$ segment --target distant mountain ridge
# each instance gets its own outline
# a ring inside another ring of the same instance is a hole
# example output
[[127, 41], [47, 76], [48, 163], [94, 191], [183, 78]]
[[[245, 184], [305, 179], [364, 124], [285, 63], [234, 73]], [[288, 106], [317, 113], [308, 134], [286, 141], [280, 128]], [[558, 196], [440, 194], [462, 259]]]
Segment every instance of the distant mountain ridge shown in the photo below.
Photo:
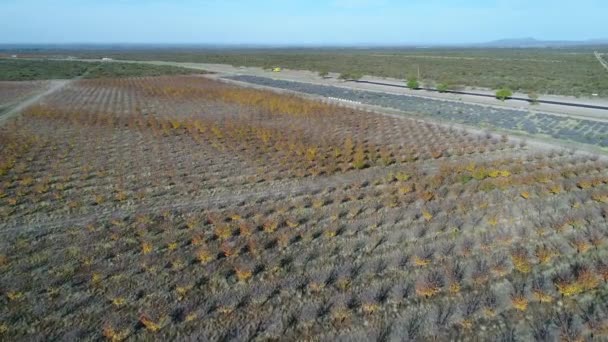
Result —
[[504, 39], [478, 44], [478, 46], [485, 47], [501, 47], [510, 48], [517, 47], [524, 48], [529, 47], [531, 48], [554, 47], [588, 46], [601, 45], [608, 45], [608, 38], [604, 39], [598, 39], [575, 41], [561, 40], [557, 41], [547, 40], [539, 40], [529, 37], [524, 38], [518, 38]]

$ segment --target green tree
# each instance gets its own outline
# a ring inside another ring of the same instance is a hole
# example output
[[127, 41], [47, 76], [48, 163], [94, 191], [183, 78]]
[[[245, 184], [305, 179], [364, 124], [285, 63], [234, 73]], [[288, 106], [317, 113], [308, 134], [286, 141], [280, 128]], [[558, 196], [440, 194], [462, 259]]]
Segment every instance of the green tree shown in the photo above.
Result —
[[504, 101], [513, 95], [512, 91], [510, 89], [506, 88], [502, 88], [502, 89], [497, 90], [495, 95], [498, 100]]
[[448, 91], [449, 89], [449, 87], [447, 83], [439, 83], [436, 88], [436, 90], [440, 92], [440, 93], [444, 93]]
[[407, 82], [407, 87], [411, 89], [418, 89], [420, 85], [417, 79], [417, 78], [413, 77], [415, 78], [410, 78]]

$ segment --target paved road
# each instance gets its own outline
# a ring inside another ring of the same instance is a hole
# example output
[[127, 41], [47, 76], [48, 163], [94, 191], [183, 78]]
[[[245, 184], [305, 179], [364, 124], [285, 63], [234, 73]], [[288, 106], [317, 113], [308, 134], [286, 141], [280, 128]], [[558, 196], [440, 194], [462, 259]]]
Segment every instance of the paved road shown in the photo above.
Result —
[[446, 122], [452, 122], [479, 127], [492, 127], [513, 132], [526, 132], [526, 134], [548, 136], [558, 139], [608, 148], [608, 120], [592, 120], [570, 116], [532, 112], [522, 109], [499, 107], [439, 99], [426, 98], [383, 91], [357, 90], [350, 88], [291, 81], [279, 80], [266, 77], [243, 75], [225, 76], [221, 79], [227, 79], [319, 96], [352, 104], [366, 104], [394, 109]]
[[[475, 90], [454, 91], [450, 93], [440, 93], [436, 91], [418, 90], [411, 90], [404, 86], [402, 80], [384, 79], [373, 77], [366, 77], [358, 82], [346, 82], [339, 80], [335, 74], [328, 78], [320, 78], [316, 72], [301, 70], [292, 70], [286, 69], [279, 73], [275, 73], [255, 67], [235, 67], [230, 65], [216, 64], [169, 62], [161, 61], [145, 62], [156, 65], [169, 65], [214, 72], [220, 75], [248, 75], [274, 78], [284, 80], [353, 88], [354, 89], [394, 92], [425, 98], [441, 99], [467, 103], [487, 105], [505, 108], [530, 110], [534, 112], [554, 114], [605, 121], [608, 120], [608, 100], [601, 98], [579, 98], [549, 95], [541, 95], [542, 104], [532, 105], [525, 94], [515, 94], [510, 101], [503, 102], [496, 99], [492, 91], [487, 92]], [[139, 61], [127, 61], [135, 64]]]
[[[453, 91], [441, 93], [433, 89], [424, 89], [413, 91], [402, 85], [402, 80], [391, 80], [368, 76], [363, 79], [349, 84], [367, 85], [389, 89], [400, 89], [409, 95], [430, 98], [436, 98], [462, 102], [521, 109], [525, 109], [521, 105], [532, 106], [532, 101], [523, 94], [514, 94], [510, 101], [502, 102], [495, 99], [495, 95], [490, 91]], [[237, 67], [225, 64], [218, 64], [183, 62], [156, 61], [117, 60], [115, 62], [174, 66], [207, 71], [230, 75], [247, 75], [271, 77], [285, 80], [300, 81], [319, 84], [334, 85], [338, 82], [337, 77], [323, 78], [319, 77], [317, 73], [309, 71], [284, 69], [282, 73], [275, 73], [256, 67]], [[608, 120], [608, 100], [601, 98], [586, 98], [582, 99], [573, 97], [549, 95], [541, 95], [541, 97], [533, 107], [527, 107], [530, 111], [554, 114], [568, 115], [593, 119]], [[99, 62], [99, 59], [77, 59], [78, 61], [93, 62]], [[600, 62], [605, 63], [600, 57]]]
[[[508, 98], [511, 100], [525, 101], [531, 103], [535, 102], [541, 104], [550, 104], [583, 108], [595, 109], [608, 111], [608, 106], [604, 106], [588, 104], [567, 102], [546, 100], [538, 100], [534, 101], [530, 99], [516, 96], [513, 96]], [[408, 89], [407, 86], [381, 82], [361, 80], [351, 80], [351, 82], [372, 84], [392, 87]], [[495, 98], [495, 95], [472, 92], [450, 90], [443, 93], [467, 95], [477, 96], [491, 98]], [[418, 89], [423, 90], [435, 92], [440, 92], [433, 88], [420, 88]]]

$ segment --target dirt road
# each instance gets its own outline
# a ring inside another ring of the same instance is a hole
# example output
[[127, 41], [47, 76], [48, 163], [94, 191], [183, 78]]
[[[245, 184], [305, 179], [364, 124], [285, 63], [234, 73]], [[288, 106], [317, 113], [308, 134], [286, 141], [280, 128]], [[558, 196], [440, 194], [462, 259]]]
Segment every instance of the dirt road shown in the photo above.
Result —
[[35, 94], [19, 102], [11, 109], [4, 113], [5, 114], [0, 113], [0, 126], [4, 124], [8, 119], [20, 113], [24, 109], [38, 102], [43, 98], [49, 95], [62, 89], [67, 85], [74, 81], [80, 80], [84, 78], [93, 70], [98, 67], [93, 67], [95, 68], [90, 68], [80, 75], [71, 79], [63, 80], [49, 80], [50, 84], [48, 88], [44, 91], [40, 93]]
[[24, 109], [36, 103], [46, 96], [55, 92], [61, 89], [71, 82], [71, 80], [51, 80], [49, 88], [42, 92], [29, 97], [18, 103], [11, 109], [2, 115], [0, 117], [0, 126], [10, 118], [20, 113]]
[[608, 62], [605, 61], [601, 54], [596, 51], [594, 53], [595, 56], [605, 69], [608, 71]]

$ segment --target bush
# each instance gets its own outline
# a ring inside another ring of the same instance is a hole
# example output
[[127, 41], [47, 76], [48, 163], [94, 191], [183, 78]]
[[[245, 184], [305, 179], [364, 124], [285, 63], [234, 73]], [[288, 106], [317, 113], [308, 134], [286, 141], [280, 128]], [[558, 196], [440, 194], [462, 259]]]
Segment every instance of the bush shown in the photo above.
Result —
[[351, 72], [346, 72], [341, 74], [339, 77], [339, 79], [344, 80], [353, 80], [355, 81], [360, 79], [364, 76], [363, 75], [361, 72], [353, 71], [349, 71]]
[[365, 153], [365, 152], [362, 146], [361, 146], [359, 147], [358, 147], [354, 155], [352, 165], [357, 169], [362, 169], [367, 167], [367, 159]]
[[538, 101], [539, 97], [538, 93], [534, 91], [529, 91], [527, 95], [533, 105], [538, 104]]
[[362, 77], [363, 79], [363, 73], [359, 71], [354, 71], [350, 73], [350, 77], [351, 79], [356, 81], [361, 79]]
[[418, 78], [412, 78], [407, 81], [407, 87], [411, 89], [419, 89], [420, 85], [417, 79]]
[[448, 91], [449, 89], [449, 88], [448, 84], [444, 83], [439, 83], [436, 88], [436, 90], [440, 92], [440, 93], [444, 93]]
[[496, 98], [502, 101], [504, 101], [512, 96], [513, 94], [511, 90], [507, 88], [503, 88], [496, 91]]

